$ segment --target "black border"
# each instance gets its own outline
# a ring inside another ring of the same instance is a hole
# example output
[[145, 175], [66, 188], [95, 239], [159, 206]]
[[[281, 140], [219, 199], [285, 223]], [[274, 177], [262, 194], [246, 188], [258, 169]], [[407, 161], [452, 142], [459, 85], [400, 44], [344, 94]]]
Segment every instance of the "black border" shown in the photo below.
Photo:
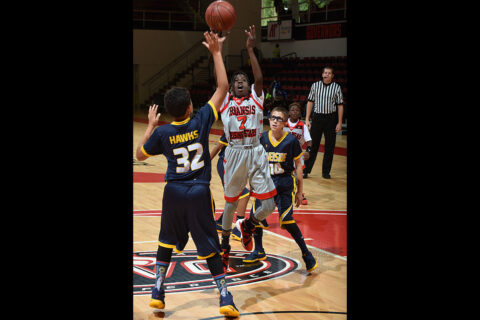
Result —
[[[21, 177], [31, 188], [20, 188], [18, 202], [30, 225], [21, 229], [30, 249], [28, 257], [28, 286], [21, 286], [22, 296], [43, 308], [54, 300], [56, 312], [89, 318], [133, 315], [132, 274], [133, 205], [132, 140], [133, 34], [131, 0], [112, 5], [99, 3], [36, 10], [33, 22], [11, 45], [32, 59], [28, 70], [17, 72], [20, 80], [13, 85], [35, 83], [28, 95], [13, 103], [12, 124], [25, 134], [20, 137], [5, 136], [16, 143], [13, 149], [27, 160], [24, 167], [36, 174]], [[425, 265], [424, 250], [417, 236], [429, 232], [418, 228], [426, 212], [431, 212], [432, 199], [417, 203], [427, 193], [438, 189], [425, 182], [437, 175], [421, 171], [434, 159], [425, 156], [424, 144], [418, 141], [419, 134], [432, 132], [423, 126], [432, 109], [422, 109], [427, 102], [432, 106], [432, 98], [418, 100], [416, 95], [423, 93], [431, 77], [439, 77], [439, 71], [424, 75], [436, 67], [425, 69], [430, 59], [428, 36], [417, 23], [425, 16], [412, 19], [406, 6], [399, 4], [388, 6], [383, 2], [348, 1], [347, 12], [348, 77], [349, 81], [348, 113], [347, 196], [348, 207], [347, 224], [348, 259], [347, 264], [347, 318], [382, 319], [403, 310], [409, 316], [412, 300], [422, 298], [425, 283], [419, 280], [426, 272], [419, 271], [419, 263]]]

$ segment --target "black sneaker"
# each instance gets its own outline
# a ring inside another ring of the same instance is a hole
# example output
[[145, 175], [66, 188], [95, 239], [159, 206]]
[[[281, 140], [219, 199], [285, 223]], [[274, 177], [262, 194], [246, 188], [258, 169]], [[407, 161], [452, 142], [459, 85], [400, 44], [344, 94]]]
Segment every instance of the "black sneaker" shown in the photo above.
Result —
[[309, 273], [318, 267], [318, 264], [316, 260], [311, 253], [311, 252], [306, 253], [308, 254], [303, 254], [302, 257], [306, 265], [306, 268]]
[[239, 316], [239, 312], [235, 305], [233, 301], [233, 297], [229, 291], [225, 297], [221, 296], [220, 297], [220, 311], [219, 309], [220, 314], [222, 314], [227, 317], [237, 317]]
[[266, 258], [265, 250], [262, 248], [261, 250], [257, 249], [256, 249], [242, 260], [245, 263], [253, 263], [259, 261], [265, 260]]
[[150, 307], [157, 309], [164, 309], [165, 307], [165, 293], [163, 290], [163, 288], [160, 292], [156, 287], [153, 287], [151, 300], [149, 304]]

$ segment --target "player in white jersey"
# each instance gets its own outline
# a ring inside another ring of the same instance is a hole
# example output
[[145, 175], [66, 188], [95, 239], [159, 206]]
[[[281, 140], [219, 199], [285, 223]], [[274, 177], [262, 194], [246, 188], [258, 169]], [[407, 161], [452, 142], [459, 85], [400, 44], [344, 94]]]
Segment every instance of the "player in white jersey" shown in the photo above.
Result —
[[[294, 102], [289, 105], [289, 117], [286, 125], [283, 130], [289, 132], [296, 137], [302, 147], [306, 142], [307, 146], [306, 151], [302, 155], [301, 159], [302, 168], [305, 169], [304, 161], [308, 159], [310, 155], [312, 143], [312, 139], [309, 132], [308, 128], [305, 123], [300, 120], [301, 112], [301, 106], [298, 102]], [[307, 200], [303, 194], [302, 204], [304, 205], [308, 204]]]
[[225, 98], [220, 109], [221, 117], [224, 127], [225, 134], [228, 144], [225, 150], [224, 163], [224, 196], [226, 201], [222, 221], [222, 239], [221, 246], [223, 253], [222, 260], [226, 271], [228, 271], [228, 261], [230, 249], [229, 240], [232, 227], [233, 216], [238, 204], [238, 199], [249, 181], [250, 196], [261, 200], [261, 206], [254, 214], [241, 222], [241, 240], [243, 247], [250, 252], [253, 247], [252, 235], [257, 224], [273, 212], [275, 207], [274, 198], [276, 191], [274, 183], [270, 175], [269, 164], [265, 150], [259, 141], [263, 130], [263, 104], [264, 100], [263, 83], [263, 76], [258, 60], [254, 53], [255, 39], [255, 26], [251, 26], [245, 33], [247, 37], [246, 46], [250, 59], [255, 82], [250, 86], [247, 74], [241, 71], [234, 72], [230, 84], [230, 91]]

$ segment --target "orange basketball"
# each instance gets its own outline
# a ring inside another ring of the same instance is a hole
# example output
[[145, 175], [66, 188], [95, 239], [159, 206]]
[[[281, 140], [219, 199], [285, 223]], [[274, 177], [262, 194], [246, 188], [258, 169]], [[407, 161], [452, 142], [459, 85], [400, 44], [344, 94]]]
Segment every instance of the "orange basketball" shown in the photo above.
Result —
[[222, 0], [218, 0], [211, 3], [207, 8], [205, 12], [205, 18], [206, 22], [211, 29], [211, 30], [219, 32], [229, 30], [233, 27], [236, 19], [236, 15], [234, 7], [230, 3]]

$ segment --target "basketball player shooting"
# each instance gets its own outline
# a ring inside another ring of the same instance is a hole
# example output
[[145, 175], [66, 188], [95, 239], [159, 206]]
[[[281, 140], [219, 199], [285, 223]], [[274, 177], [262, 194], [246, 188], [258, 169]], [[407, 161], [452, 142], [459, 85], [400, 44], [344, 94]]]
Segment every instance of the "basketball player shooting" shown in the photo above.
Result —
[[232, 228], [233, 216], [238, 205], [238, 200], [249, 181], [250, 185], [251, 196], [260, 200], [261, 204], [254, 214], [240, 223], [241, 241], [244, 248], [250, 252], [253, 248], [252, 235], [257, 224], [271, 214], [275, 208], [274, 197], [276, 193], [275, 186], [270, 175], [269, 165], [266, 152], [259, 140], [263, 130], [263, 104], [264, 100], [263, 85], [263, 76], [258, 60], [254, 53], [255, 41], [255, 25], [244, 31], [247, 37], [246, 46], [249, 56], [254, 77], [254, 83], [250, 86], [248, 75], [242, 71], [238, 71], [233, 74], [230, 83], [230, 91], [226, 96], [220, 109], [221, 116], [228, 144], [225, 150], [224, 165], [224, 196], [226, 201], [222, 221], [222, 235], [221, 248], [223, 252], [222, 259], [225, 270], [228, 271], [228, 264], [230, 249], [229, 239]]

